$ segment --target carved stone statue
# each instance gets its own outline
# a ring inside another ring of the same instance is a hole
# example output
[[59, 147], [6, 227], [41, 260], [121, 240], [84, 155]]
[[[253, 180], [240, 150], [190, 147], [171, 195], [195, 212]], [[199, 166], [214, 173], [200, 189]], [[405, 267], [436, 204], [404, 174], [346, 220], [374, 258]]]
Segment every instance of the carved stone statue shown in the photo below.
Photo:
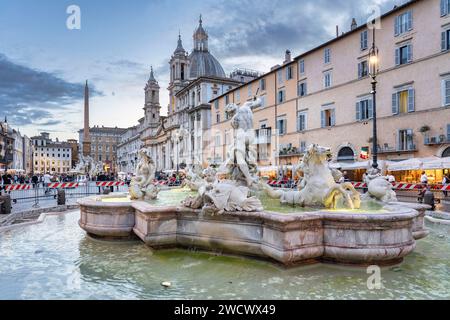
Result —
[[139, 151], [139, 160], [136, 169], [135, 175], [132, 179], [129, 190], [130, 194], [132, 200], [152, 200], [156, 199], [160, 190], [159, 188], [152, 183], [155, 177], [156, 166], [150, 155], [150, 149], [144, 148]]
[[364, 197], [366, 200], [371, 198], [379, 201], [386, 202], [398, 201], [397, 200], [396, 194], [391, 183], [389, 183], [388, 178], [381, 175], [381, 171], [377, 168], [372, 167], [367, 170], [364, 181], [367, 185], [368, 191]]
[[234, 181], [238, 181], [242, 184], [248, 187], [256, 186], [258, 181], [257, 174], [257, 153], [254, 142], [255, 138], [253, 127], [253, 113], [252, 109], [261, 106], [261, 101], [259, 98], [246, 103], [239, 107], [235, 104], [230, 104], [225, 107], [225, 111], [229, 116], [232, 116], [231, 123], [234, 130], [233, 141], [234, 142], [227, 159], [218, 171], [223, 171], [228, 174], [229, 178]]
[[254, 147], [253, 114], [252, 109], [261, 105], [260, 99], [249, 102], [240, 107], [234, 104], [227, 105], [225, 111], [232, 117], [231, 121], [234, 132], [233, 146], [228, 155], [227, 159], [219, 169], [219, 173], [223, 173], [227, 176], [229, 180], [217, 182], [215, 169], [209, 168], [202, 173], [203, 179], [203, 183], [199, 185], [197, 197], [189, 197], [182, 203], [186, 206], [194, 209], [198, 209], [202, 208], [204, 213], [215, 214], [221, 214], [232, 211], [262, 211], [263, 209], [261, 202], [258, 198], [250, 196], [250, 187], [257, 187], [257, 172], [256, 151]]
[[201, 185], [204, 183], [202, 169], [201, 171], [201, 166], [198, 164], [193, 164], [193, 165], [189, 167], [186, 177], [186, 178], [183, 183], [183, 186], [186, 186], [192, 190], [190, 191], [198, 191]]
[[270, 197], [280, 199], [280, 203], [304, 206], [323, 207], [332, 209], [341, 208], [357, 209], [361, 206], [360, 195], [355, 189], [351, 183], [337, 184], [331, 170], [328, 165], [327, 158], [330, 152], [329, 148], [326, 148], [313, 144], [308, 149], [302, 161], [301, 168], [304, 174], [300, 191], [295, 191], [274, 190], [265, 183], [261, 185]]

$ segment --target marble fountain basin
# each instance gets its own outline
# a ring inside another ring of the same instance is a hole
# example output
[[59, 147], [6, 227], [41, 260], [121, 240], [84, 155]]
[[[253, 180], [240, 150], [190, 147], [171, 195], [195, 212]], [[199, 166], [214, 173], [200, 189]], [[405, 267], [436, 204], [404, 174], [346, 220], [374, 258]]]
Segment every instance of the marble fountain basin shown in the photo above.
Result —
[[288, 213], [268, 211], [258, 212], [230, 212], [220, 215], [205, 215], [201, 211], [183, 207], [179, 202], [182, 192], [173, 194], [174, 190], [160, 192], [160, 199], [153, 202], [131, 201], [124, 195], [95, 196], [78, 200], [81, 213], [79, 223], [80, 227], [93, 237], [111, 240], [127, 239], [137, 237], [152, 249], [179, 248], [195, 248], [203, 250], [263, 258], [288, 266], [320, 262], [361, 265], [390, 265], [400, 263], [404, 257], [413, 251], [417, 240], [426, 236], [428, 232], [424, 226], [424, 216], [428, 206], [418, 204], [390, 203], [378, 210], [357, 211], [345, 210], [323, 210], [299, 208], [297, 213], [292, 210]]

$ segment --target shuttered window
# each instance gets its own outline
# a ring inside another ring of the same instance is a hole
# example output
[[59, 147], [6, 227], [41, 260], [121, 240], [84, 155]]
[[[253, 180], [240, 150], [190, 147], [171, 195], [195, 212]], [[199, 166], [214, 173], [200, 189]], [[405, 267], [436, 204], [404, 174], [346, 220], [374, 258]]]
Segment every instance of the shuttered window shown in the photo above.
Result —
[[360, 37], [360, 49], [363, 50], [367, 49], [368, 47], [368, 30], [364, 30], [366, 31], [361, 32]]
[[330, 48], [326, 48], [324, 51], [324, 62], [325, 64], [330, 63], [331, 59], [331, 50]]
[[298, 84], [298, 96], [302, 97], [307, 95], [307, 86], [306, 82], [301, 82], [299, 83]]
[[392, 95], [392, 113], [394, 114], [405, 113], [415, 112], [415, 90], [413, 89], [405, 89], [407, 90], [402, 90], [397, 92]]
[[412, 48], [412, 44], [408, 44], [402, 46], [395, 49], [395, 64], [398, 65], [406, 64], [407, 63], [412, 62], [413, 56]]
[[450, 106], [450, 79], [446, 79], [442, 80], [442, 102], [443, 106]]
[[297, 116], [297, 131], [303, 131], [307, 129], [307, 113], [305, 112], [299, 112]]
[[358, 77], [359, 79], [364, 77], [368, 76], [368, 62], [365, 60], [358, 63]]
[[358, 121], [362, 121], [367, 120], [373, 118], [373, 103], [372, 98], [367, 98], [365, 99], [357, 102], [356, 105], [356, 120]]
[[321, 111], [321, 127], [323, 128], [330, 127], [335, 125], [335, 109], [327, 109]]
[[305, 62], [304, 60], [300, 60], [299, 63], [299, 71], [302, 76], [305, 72]]
[[444, 51], [450, 50], [450, 29], [441, 32], [441, 50]]
[[440, 13], [441, 17], [448, 15], [450, 11], [450, 0], [441, 0], [440, 3]]
[[397, 36], [413, 29], [412, 24], [413, 23], [412, 18], [412, 10], [410, 10], [400, 15], [395, 18], [395, 23], [394, 30], [395, 36]]

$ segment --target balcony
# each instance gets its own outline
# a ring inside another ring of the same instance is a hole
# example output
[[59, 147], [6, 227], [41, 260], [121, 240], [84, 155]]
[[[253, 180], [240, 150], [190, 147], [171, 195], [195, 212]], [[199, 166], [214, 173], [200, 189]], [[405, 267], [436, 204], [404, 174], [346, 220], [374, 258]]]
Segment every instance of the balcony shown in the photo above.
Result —
[[424, 145], [430, 146], [435, 145], [445, 144], [450, 143], [450, 136], [440, 135], [438, 136], [425, 137], [424, 141]]
[[260, 145], [265, 144], [271, 144], [271, 128], [262, 128], [256, 130], [256, 144]]
[[[411, 144], [403, 146], [399, 146], [393, 147], [395, 146], [390, 146], [387, 144], [382, 145], [384, 146], [378, 146], [377, 151], [378, 154], [400, 153], [412, 153], [417, 152], [417, 149], [415, 144]], [[373, 154], [373, 148], [371, 151], [372, 151]]]
[[306, 150], [305, 148], [300, 148], [289, 146], [287, 147], [285, 147], [280, 150], [277, 157], [279, 158], [296, 157], [301, 157], [305, 154]]

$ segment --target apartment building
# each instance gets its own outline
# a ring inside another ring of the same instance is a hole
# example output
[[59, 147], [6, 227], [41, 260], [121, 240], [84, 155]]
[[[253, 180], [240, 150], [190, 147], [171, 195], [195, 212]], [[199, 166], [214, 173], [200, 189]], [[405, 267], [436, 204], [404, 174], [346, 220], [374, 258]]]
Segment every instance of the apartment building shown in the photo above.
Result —
[[[254, 110], [254, 128], [256, 132], [259, 164], [263, 166], [272, 165], [280, 166], [298, 163], [307, 145], [315, 143], [333, 148], [333, 161], [357, 162], [367, 157], [367, 151], [371, 154], [373, 108], [371, 80], [368, 73], [368, 60], [373, 38], [372, 30], [365, 24], [358, 26], [353, 24], [349, 31], [292, 59], [287, 51], [283, 65], [274, 67], [271, 71], [212, 100], [212, 129], [215, 136], [213, 145], [208, 148], [216, 161], [224, 161], [232, 132], [230, 123], [223, 110], [228, 103], [242, 104], [256, 96], [262, 98], [263, 106]], [[450, 156], [450, 0], [413, 0], [391, 10], [381, 16], [381, 28], [375, 31], [375, 43], [379, 50], [379, 69], [376, 98], [378, 133], [378, 153], [380, 159], [397, 160], [435, 155], [441, 157]]]
[[31, 138], [34, 147], [33, 166], [33, 172], [42, 174], [46, 173], [55, 174], [61, 174], [68, 173], [72, 167], [72, 148], [70, 143], [66, 142], [55, 141], [51, 141], [49, 133], [44, 132], [39, 135]]

